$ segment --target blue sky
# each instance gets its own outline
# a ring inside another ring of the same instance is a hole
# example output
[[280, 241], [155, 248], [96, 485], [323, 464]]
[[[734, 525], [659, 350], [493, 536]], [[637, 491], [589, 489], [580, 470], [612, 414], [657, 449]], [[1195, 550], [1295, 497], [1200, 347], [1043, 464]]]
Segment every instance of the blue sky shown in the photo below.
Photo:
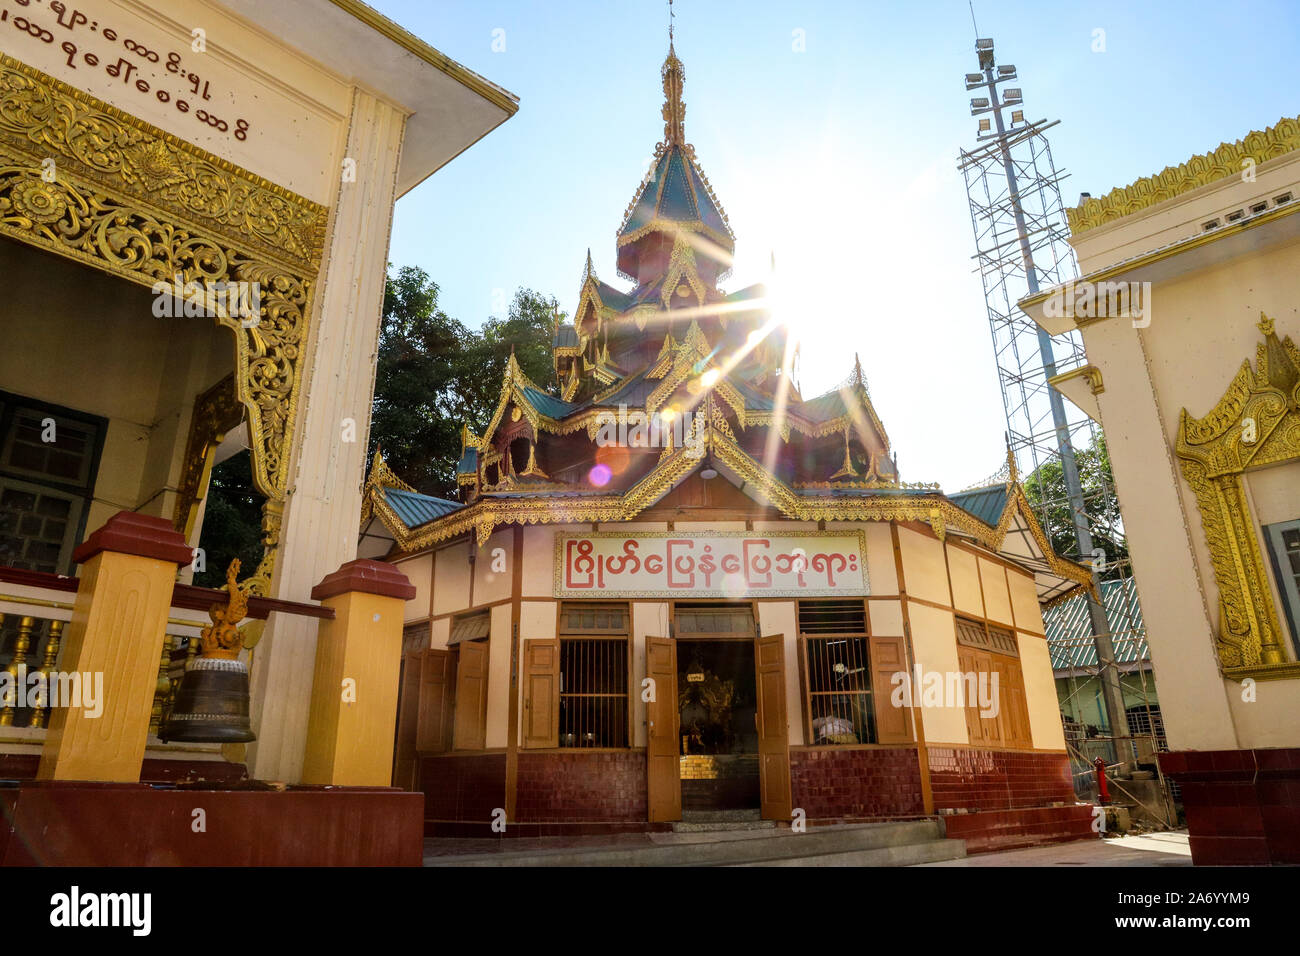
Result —
[[[729, 291], [765, 279], [771, 257], [805, 303], [799, 380], [808, 397], [846, 377], [857, 351], [907, 481], [937, 481], [954, 491], [995, 471], [1002, 464], [1004, 425], [964, 190], [954, 158], [975, 140], [962, 74], [976, 68], [967, 0], [905, 3], [678, 0], [675, 49], [685, 64], [686, 133], [737, 234], [737, 262]], [[472, 327], [499, 313], [519, 285], [553, 295], [571, 312], [588, 246], [600, 277], [616, 284], [614, 236], [662, 130], [659, 70], [667, 47], [665, 0], [370, 0], [376, 8], [438, 49], [521, 97], [518, 114], [398, 203], [390, 255], [393, 265], [419, 264], [441, 285], [443, 308]], [[1300, 32], [1300, 3], [991, 3], [974, 5], [981, 35], [995, 38], [999, 62], [1018, 66], [1028, 119], [1061, 119], [1050, 135], [1067, 205], [1083, 190], [1098, 195], [1300, 112], [1300, 84], [1295, 49]], [[1105, 30], [1105, 52], [1093, 52], [1096, 29]], [[495, 30], [504, 30], [504, 51], [492, 51]], [[795, 30], [803, 31], [805, 50], [795, 51]]]

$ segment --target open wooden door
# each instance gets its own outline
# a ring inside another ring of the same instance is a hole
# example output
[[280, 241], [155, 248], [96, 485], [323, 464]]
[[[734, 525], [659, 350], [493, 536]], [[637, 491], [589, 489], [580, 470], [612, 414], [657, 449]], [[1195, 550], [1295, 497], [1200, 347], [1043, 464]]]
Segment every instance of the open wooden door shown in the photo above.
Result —
[[417, 713], [414, 748], [417, 753], [443, 753], [450, 748], [451, 729], [453, 713], [455, 678], [455, 656], [445, 649], [425, 649], [419, 654]]
[[558, 748], [560, 664], [560, 643], [558, 639], [543, 640], [530, 639], [524, 642], [524, 696], [523, 749]]
[[756, 638], [755, 645], [757, 712], [761, 811], [763, 819], [790, 821], [792, 812], [788, 726], [785, 688], [784, 635], [772, 635]]
[[676, 643], [673, 639], [646, 637], [647, 676], [653, 680], [654, 696], [647, 704], [647, 776], [648, 814], [650, 823], [681, 820], [681, 802], [679, 722], [677, 679]]
[[872, 636], [869, 640], [870, 669], [876, 721], [877, 744], [912, 743], [913, 737], [910, 707], [893, 707], [893, 692], [897, 685], [894, 679], [894, 674], [903, 674], [911, 681], [906, 655], [905, 641], [903, 637], [878, 637]]

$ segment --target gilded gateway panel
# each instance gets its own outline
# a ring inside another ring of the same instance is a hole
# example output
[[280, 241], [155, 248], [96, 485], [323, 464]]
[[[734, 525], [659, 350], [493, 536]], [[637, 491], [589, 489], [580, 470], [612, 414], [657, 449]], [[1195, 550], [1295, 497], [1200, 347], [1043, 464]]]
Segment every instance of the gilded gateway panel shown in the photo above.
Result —
[[[238, 283], [257, 290], [255, 314], [233, 314], [218, 300], [211, 314], [235, 337], [235, 397], [246, 407], [254, 482], [269, 501], [262, 531], [271, 551], [279, 533], [279, 504], [288, 489], [287, 471], [308, 338], [312, 294], [322, 256], [327, 210], [0, 53], [0, 234], [155, 290], [177, 286], [212, 307], [212, 296], [203, 291]], [[270, 555], [255, 577], [269, 582]]]
[[1218, 652], [1224, 672], [1228, 677], [1283, 678], [1300, 676], [1300, 664], [1286, 660], [1282, 645], [1282, 633], [1241, 478], [1247, 469], [1300, 459], [1300, 353], [1289, 337], [1278, 338], [1273, 320], [1262, 314], [1259, 327], [1265, 338], [1257, 345], [1255, 369], [1247, 358], [1222, 398], [1208, 414], [1198, 419], [1182, 409], [1175, 448], [1185, 478], [1196, 495], [1219, 595], [1220, 614]]

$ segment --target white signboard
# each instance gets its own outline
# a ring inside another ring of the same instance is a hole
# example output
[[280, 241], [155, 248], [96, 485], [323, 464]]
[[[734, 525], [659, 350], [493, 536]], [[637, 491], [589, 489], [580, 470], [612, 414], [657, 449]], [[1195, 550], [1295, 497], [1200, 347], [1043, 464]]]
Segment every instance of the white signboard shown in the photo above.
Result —
[[860, 532], [736, 532], [700, 533], [652, 532], [607, 532], [578, 535], [557, 534], [555, 597], [646, 597], [705, 598], [855, 596], [868, 594], [864, 535]]
[[[0, 0], [0, 51], [147, 122], [316, 201], [327, 204], [333, 179], [330, 159], [336, 147], [338, 118], [308, 99], [310, 92], [297, 90], [240, 62], [231, 45], [260, 44], [263, 56], [276, 49], [276, 62], [262, 65], [299, 81], [317, 74], [302, 68], [279, 70], [291, 61], [290, 54], [248, 34], [222, 13], [195, 5], [184, 12], [171, 3], [155, 14], [145, 4], [93, 0]], [[323, 89], [332, 92], [338, 81], [329, 81]]]

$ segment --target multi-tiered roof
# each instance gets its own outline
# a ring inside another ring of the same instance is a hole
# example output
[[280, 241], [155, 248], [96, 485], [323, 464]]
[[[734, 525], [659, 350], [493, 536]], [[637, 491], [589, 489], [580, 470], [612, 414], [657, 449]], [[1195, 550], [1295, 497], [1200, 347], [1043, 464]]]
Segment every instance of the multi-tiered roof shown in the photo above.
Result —
[[[556, 322], [553, 341], [554, 382], [545, 387], [528, 379], [512, 356], [495, 412], [480, 436], [464, 426], [458, 476], [463, 502], [421, 497], [400, 482], [378, 458], [369, 483], [364, 518], [380, 517], [402, 550], [413, 550], [471, 530], [484, 542], [498, 525], [631, 520], [693, 474], [724, 479], [793, 520], [914, 520], [927, 522], [941, 535], [954, 529], [997, 549], [1017, 526], [1016, 559], [1034, 561], [1044, 596], [1065, 595], [1087, 579], [1087, 572], [1053, 555], [1014, 478], [979, 491], [971, 501], [942, 495], [937, 486], [901, 484], [887, 434], [872, 404], [858, 361], [842, 385], [804, 400], [790, 375], [795, 349], [762, 284], [727, 293], [718, 287], [730, 270], [736, 242], [726, 216], [684, 135], [683, 68], [671, 45], [662, 69], [664, 137], [625, 214], [617, 236], [617, 272], [632, 288], [620, 288], [598, 278], [588, 250], [572, 324]], [[653, 423], [654, 429], [635, 432], [639, 422]]]

